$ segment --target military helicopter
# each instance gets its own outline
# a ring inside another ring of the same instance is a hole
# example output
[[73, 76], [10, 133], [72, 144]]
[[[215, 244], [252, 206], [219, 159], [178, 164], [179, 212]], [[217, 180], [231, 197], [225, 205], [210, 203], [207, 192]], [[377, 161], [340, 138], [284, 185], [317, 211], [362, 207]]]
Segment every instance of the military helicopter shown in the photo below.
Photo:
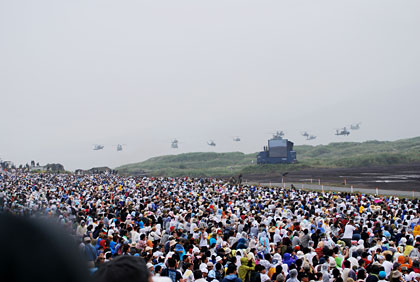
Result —
[[126, 146], [126, 144], [117, 144], [116, 146], [116, 150], [119, 151], [123, 151], [123, 146]]
[[176, 149], [178, 149], [178, 140], [177, 139], [173, 139], [171, 142], [171, 148]]
[[273, 135], [272, 139], [282, 139], [284, 135], [284, 132], [282, 131], [277, 131], [274, 133], [272, 133]]
[[310, 136], [308, 132], [307, 131], [303, 131], [305, 132], [301, 133], [301, 135], [307, 138]]
[[210, 146], [214, 146], [212, 147], [216, 146], [216, 143], [212, 140], [211, 140], [206, 143]]
[[305, 130], [302, 134], [301, 132], [302, 136], [306, 137], [306, 140], [312, 140], [316, 139], [317, 136], [311, 135], [306, 131]]
[[360, 126], [361, 122], [358, 123], [353, 125], [354, 124], [350, 125], [350, 129], [353, 130], [359, 130], [360, 128]]
[[104, 149], [104, 146], [103, 145], [99, 145], [95, 144], [93, 150], [100, 150]]
[[234, 138], [233, 136], [233, 141], [237, 142], [241, 141], [240, 137], [236, 136]]
[[348, 136], [350, 133], [346, 128], [347, 127], [342, 128], [341, 130], [337, 129], [335, 135], [339, 136], [340, 135], [344, 135]]

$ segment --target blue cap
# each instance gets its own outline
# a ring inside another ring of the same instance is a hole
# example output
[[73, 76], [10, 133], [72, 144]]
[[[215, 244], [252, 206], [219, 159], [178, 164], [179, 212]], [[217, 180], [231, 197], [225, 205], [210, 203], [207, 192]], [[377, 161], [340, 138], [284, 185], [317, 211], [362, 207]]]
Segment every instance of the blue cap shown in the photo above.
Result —
[[379, 276], [380, 279], [385, 279], [386, 277], [386, 272], [384, 271], [380, 271], [378, 276]]

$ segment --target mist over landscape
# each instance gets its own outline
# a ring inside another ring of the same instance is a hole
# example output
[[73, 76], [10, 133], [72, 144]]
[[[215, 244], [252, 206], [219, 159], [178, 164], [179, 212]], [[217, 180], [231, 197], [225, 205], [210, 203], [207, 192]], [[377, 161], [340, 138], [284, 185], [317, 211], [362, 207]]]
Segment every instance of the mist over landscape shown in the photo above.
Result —
[[330, 0], [226, 0], [220, 1], [192, 0], [76, 0], [68, 1], [46, 0], [0, 0], [0, 231], [0, 242], [7, 242], [0, 257], [0, 281], [113, 282], [420, 282], [420, 0], [361, 0], [344, 1]]
[[[61, 163], [69, 170], [99, 166], [115, 167], [145, 160], [151, 157], [191, 152], [243, 152], [248, 154], [261, 151], [275, 130], [284, 130], [287, 137], [297, 145], [328, 144], [332, 142], [378, 140], [391, 141], [419, 136], [420, 40], [418, 36], [420, 1], [340, 1], [225, 1], [221, 2], [185, 1], [89, 1], [0, 1], [0, 71], [1, 119], [0, 158], [20, 164], [35, 160], [41, 163]], [[335, 130], [362, 121], [360, 130], [351, 132], [350, 136], [334, 136]], [[308, 142], [300, 133], [306, 130], [318, 137]], [[171, 141], [174, 137], [180, 141], [178, 150], [170, 149]], [[104, 151], [92, 151], [94, 143], [105, 145]], [[116, 144], [127, 144], [122, 152], [116, 152]], [[216, 148], [206, 145], [211, 138], [217, 143]], [[232, 136], [241, 136], [241, 142], [233, 142]]]

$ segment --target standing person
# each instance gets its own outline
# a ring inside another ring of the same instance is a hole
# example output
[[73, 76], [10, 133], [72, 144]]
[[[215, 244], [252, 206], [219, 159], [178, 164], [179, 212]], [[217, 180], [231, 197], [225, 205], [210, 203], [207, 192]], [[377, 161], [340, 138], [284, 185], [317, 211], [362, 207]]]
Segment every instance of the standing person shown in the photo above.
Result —
[[308, 233], [309, 233], [308, 229], [304, 229], [303, 234], [300, 240], [301, 244], [303, 248], [308, 248], [309, 242], [311, 238]]
[[189, 282], [195, 281], [194, 280], [194, 276], [193, 269], [194, 265], [191, 263], [186, 263], [185, 266], [185, 271], [183, 275], [183, 277], [184, 281]]
[[393, 266], [392, 259], [393, 259], [392, 254], [389, 254], [389, 253], [385, 255], [385, 260], [382, 265], [383, 265], [384, 269], [385, 269], [386, 277], [390, 277], [389, 276], [392, 270]]
[[199, 239], [200, 237], [200, 242], [199, 244], [200, 248], [206, 247], [205, 248], [209, 247], [208, 246], [207, 235], [208, 237], [208, 235], [204, 228], [202, 227], [200, 230], [199, 237], [200, 235]]
[[86, 220], [81, 220], [80, 223], [80, 225], [78, 225], [76, 232], [77, 235], [81, 237], [85, 235], [87, 231], [87, 227], [85, 221]]
[[344, 233], [342, 238], [344, 242], [345, 242], [348, 247], [351, 247], [351, 242], [353, 235], [354, 230], [356, 229], [352, 220], [350, 220], [346, 225], [344, 229]]
[[261, 282], [263, 282], [270, 281], [270, 277], [266, 274], [267, 271], [265, 267], [261, 265], [258, 265], [256, 268], [256, 272], [257, 270], [260, 274], [260, 278]]
[[343, 281], [347, 281], [348, 278], [352, 278], [353, 280], [357, 280], [356, 274], [351, 268], [351, 262], [349, 260], [345, 260], [343, 264], [344, 268], [342, 272], [342, 277]]
[[96, 247], [92, 246], [90, 237], [85, 237], [84, 240], [84, 244], [85, 244], [83, 252], [88, 262], [88, 267], [92, 268], [95, 267], [95, 264], [97, 257]]
[[173, 282], [184, 282], [184, 280], [181, 273], [176, 268], [176, 260], [173, 258], [169, 258], [168, 261], [168, 268], [166, 268], [161, 272], [161, 276], [165, 276], [169, 277], [172, 281]]
[[238, 269], [238, 277], [243, 281], [249, 281], [250, 279], [251, 272], [254, 270], [255, 266], [255, 265], [252, 260], [250, 262], [247, 257], [243, 257], [239, 259], [241, 264]]

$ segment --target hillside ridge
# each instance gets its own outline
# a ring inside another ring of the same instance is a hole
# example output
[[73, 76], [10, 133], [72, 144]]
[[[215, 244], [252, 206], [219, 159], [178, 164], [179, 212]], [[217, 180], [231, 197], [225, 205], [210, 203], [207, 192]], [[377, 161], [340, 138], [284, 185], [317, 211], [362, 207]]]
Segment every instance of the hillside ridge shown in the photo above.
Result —
[[295, 146], [298, 163], [289, 165], [256, 165], [256, 153], [246, 154], [239, 152], [218, 153], [212, 152], [197, 152], [160, 156], [154, 157], [141, 162], [124, 165], [116, 168], [122, 174], [135, 174], [139, 172], [146, 172], [151, 175], [158, 176], [162, 176], [221, 177], [241, 173], [251, 174], [287, 170], [297, 170], [309, 168], [342, 168], [363, 167], [382, 166], [398, 164], [405, 164], [420, 161], [420, 137], [405, 139], [393, 141], [379, 141], [375, 140], [362, 142], [334, 142], [327, 145], [299, 145]]

